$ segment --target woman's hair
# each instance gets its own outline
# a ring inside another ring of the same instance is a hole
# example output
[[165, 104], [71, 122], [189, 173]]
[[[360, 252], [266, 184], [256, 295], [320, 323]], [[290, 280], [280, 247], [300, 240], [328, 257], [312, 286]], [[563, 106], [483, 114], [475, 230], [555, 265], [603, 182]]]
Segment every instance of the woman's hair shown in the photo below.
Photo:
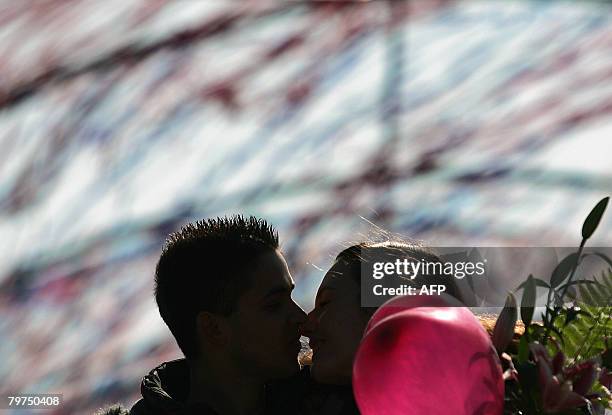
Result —
[[[393, 241], [391, 239], [379, 242], [369, 241], [359, 243], [346, 248], [337, 255], [336, 261], [341, 260], [345, 261], [351, 268], [349, 275], [360, 288], [361, 286], [361, 271], [363, 265], [367, 265], [375, 259], [389, 262], [393, 262], [398, 259], [418, 262], [419, 261], [424, 261], [428, 263], [443, 263], [442, 259], [434, 252], [430, 249], [417, 243], [402, 240], [396, 237]], [[432, 279], [421, 275], [410, 281], [410, 284], [418, 288], [423, 285], [441, 281], [440, 276], [434, 274]], [[446, 284], [446, 293], [460, 300], [459, 291], [452, 277], [447, 277], [443, 280]], [[371, 307], [364, 310], [371, 314], [377, 309]]]

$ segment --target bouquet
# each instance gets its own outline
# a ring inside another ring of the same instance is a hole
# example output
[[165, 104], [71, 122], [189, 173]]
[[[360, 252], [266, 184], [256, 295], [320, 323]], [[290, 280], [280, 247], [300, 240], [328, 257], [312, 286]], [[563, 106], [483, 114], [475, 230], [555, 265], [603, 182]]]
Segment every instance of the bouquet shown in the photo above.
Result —
[[[612, 287], [612, 260], [602, 253], [585, 253], [584, 248], [587, 241], [594, 233], [607, 207], [609, 196], [597, 204], [586, 218], [582, 228], [582, 241], [577, 251], [562, 259], [552, 273], [548, 281], [530, 275], [515, 291], [523, 291], [520, 307], [513, 293], [509, 293], [505, 305], [498, 318], [493, 331], [492, 341], [501, 358], [504, 370], [505, 396], [504, 414], [526, 414], [530, 415], [551, 414], [571, 415], [594, 414], [603, 415], [612, 403]], [[586, 256], [593, 256], [606, 263], [608, 268], [599, 276], [591, 278], [578, 278], [578, 268]], [[547, 290], [547, 301], [540, 321], [533, 321], [537, 289]], [[513, 341], [519, 310], [525, 329], [519, 341]]]

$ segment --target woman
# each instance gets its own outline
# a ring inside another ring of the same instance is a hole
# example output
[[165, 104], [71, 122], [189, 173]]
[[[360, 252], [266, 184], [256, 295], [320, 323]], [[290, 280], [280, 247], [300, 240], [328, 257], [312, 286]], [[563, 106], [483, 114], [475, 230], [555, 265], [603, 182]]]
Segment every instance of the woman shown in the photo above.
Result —
[[[345, 408], [353, 408], [353, 412], [343, 411], [338, 413], [359, 413], [354, 400], [351, 384], [355, 375], [355, 392], [361, 409], [367, 414], [387, 413], [438, 414], [501, 414], [503, 406], [503, 376], [497, 355], [487, 334], [467, 308], [461, 307], [445, 310], [450, 305], [461, 305], [459, 292], [453, 275], [447, 275], [443, 270], [446, 264], [436, 255], [424, 247], [399, 241], [390, 241], [379, 243], [360, 243], [341, 252], [324, 278], [317, 292], [314, 309], [308, 316], [302, 334], [309, 337], [312, 350], [311, 378], [322, 384], [333, 385], [341, 390]], [[381, 279], [389, 277], [412, 289], [412, 295], [393, 300], [397, 303], [411, 304], [402, 312], [397, 313], [388, 308], [374, 318], [379, 323], [368, 323], [378, 307], [363, 307], [362, 287], [368, 287], [374, 276]], [[438, 286], [443, 282], [446, 288], [445, 298], [431, 296], [415, 298], [424, 286]], [[439, 270], [438, 273], [416, 271], [419, 263], [422, 269]], [[443, 394], [438, 387], [442, 385], [445, 389]], [[407, 275], [411, 263], [413, 272]]]
[[[368, 321], [377, 307], [361, 307], [361, 274], [369, 269], [373, 261], [381, 260], [392, 263], [399, 259], [414, 262], [442, 263], [441, 259], [425, 247], [400, 241], [387, 241], [378, 243], [364, 242], [350, 247], [339, 253], [333, 265], [324, 278], [317, 292], [314, 309], [309, 313], [307, 321], [303, 328], [303, 335], [309, 337], [312, 354], [311, 377], [319, 383], [342, 385], [350, 385], [351, 381], [353, 360]], [[405, 282], [417, 288], [428, 281], [422, 276]], [[447, 294], [458, 297], [455, 285], [446, 278]]]

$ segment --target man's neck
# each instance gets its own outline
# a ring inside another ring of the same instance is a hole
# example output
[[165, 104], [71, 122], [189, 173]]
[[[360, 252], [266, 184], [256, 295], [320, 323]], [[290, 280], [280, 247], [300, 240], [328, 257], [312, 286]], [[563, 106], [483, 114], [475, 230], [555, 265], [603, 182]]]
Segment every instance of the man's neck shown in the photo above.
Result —
[[230, 369], [221, 370], [201, 361], [190, 362], [190, 388], [187, 403], [204, 403], [221, 415], [232, 415], [255, 414], [263, 413], [265, 387], [263, 381], [259, 379], [251, 379], [242, 374]]

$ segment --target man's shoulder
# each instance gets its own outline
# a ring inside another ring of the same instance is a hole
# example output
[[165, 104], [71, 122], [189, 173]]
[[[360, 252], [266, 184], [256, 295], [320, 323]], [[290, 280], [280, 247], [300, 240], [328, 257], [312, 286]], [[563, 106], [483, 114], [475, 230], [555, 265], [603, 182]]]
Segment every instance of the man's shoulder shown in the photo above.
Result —
[[204, 415], [219, 415], [205, 404], [196, 404], [186, 405], [181, 408], [173, 410], [165, 410], [158, 408], [150, 408], [144, 399], [140, 399], [135, 403], [127, 414], [128, 415], [189, 415], [193, 414]]
[[128, 413], [128, 415], [152, 415], [154, 412], [151, 411], [147, 408], [145, 400], [141, 398], [132, 406]]

